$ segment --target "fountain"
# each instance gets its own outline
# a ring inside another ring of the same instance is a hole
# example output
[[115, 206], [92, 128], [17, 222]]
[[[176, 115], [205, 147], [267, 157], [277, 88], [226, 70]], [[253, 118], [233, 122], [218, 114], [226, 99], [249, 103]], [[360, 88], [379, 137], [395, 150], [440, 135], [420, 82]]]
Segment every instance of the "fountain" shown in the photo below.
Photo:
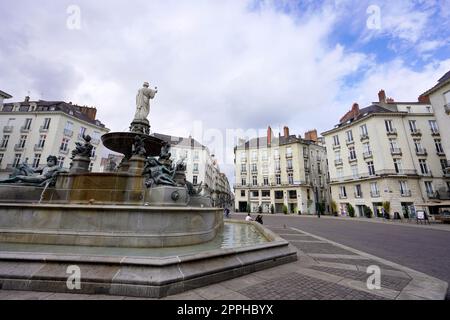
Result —
[[[101, 139], [107, 148], [123, 154], [125, 158], [114, 172], [97, 173], [88, 171], [92, 147], [89, 136], [84, 136], [84, 144], [78, 143], [72, 154], [72, 164], [68, 173], [56, 166], [55, 157], [50, 156], [46, 167], [37, 173], [24, 163], [8, 179], [0, 183], [0, 288], [6, 290], [25, 290], [120, 295], [143, 297], [163, 297], [296, 260], [296, 251], [284, 240], [258, 224], [231, 220], [224, 222], [222, 210], [212, 207], [211, 197], [199, 186], [193, 186], [186, 178], [184, 160], [173, 163], [170, 152], [170, 141], [164, 141], [149, 134], [150, 126], [148, 119], [149, 101], [158, 93], [146, 83], [138, 92], [136, 113], [129, 132], [115, 132], [104, 135]], [[75, 265], [80, 268], [81, 287], [75, 292], [68, 287], [68, 267]]]

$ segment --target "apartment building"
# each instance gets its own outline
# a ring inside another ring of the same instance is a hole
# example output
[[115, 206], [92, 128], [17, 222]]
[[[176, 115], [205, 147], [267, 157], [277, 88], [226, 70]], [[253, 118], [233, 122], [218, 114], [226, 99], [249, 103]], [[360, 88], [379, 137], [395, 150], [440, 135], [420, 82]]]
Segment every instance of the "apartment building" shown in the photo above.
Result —
[[175, 163], [181, 159], [185, 159], [186, 167], [186, 179], [196, 185], [202, 184], [203, 188], [212, 195], [213, 203], [215, 207], [222, 207], [229, 206], [232, 196], [230, 185], [228, 179], [224, 173], [221, 173], [220, 168], [214, 154], [210, 153], [209, 149], [191, 137], [187, 138], [153, 133], [154, 136], [171, 144], [171, 150], [172, 158]]
[[243, 212], [247, 211], [250, 205], [250, 212], [283, 212], [285, 208], [291, 213], [314, 214], [318, 211], [329, 211], [329, 196], [327, 174], [326, 149], [320, 143], [315, 130], [306, 133], [304, 140], [300, 136], [290, 135], [288, 126], [284, 128], [283, 133], [275, 137], [269, 125], [266, 137], [260, 137], [241, 142], [234, 148], [235, 162], [235, 173], [236, 183], [234, 187], [235, 193], [235, 204], [236, 210]]
[[338, 213], [348, 215], [348, 203], [354, 208], [356, 216], [365, 216], [372, 212], [372, 216], [381, 216], [383, 212], [383, 203], [387, 202], [391, 205], [389, 213], [392, 217], [396, 212], [405, 217], [412, 217], [419, 208], [433, 213], [432, 203], [437, 199], [449, 197], [450, 177], [444, 172], [447, 164], [443, 143], [443, 137], [435, 117], [433, 106], [422, 99], [416, 102], [398, 102], [386, 97], [385, 91], [381, 90], [378, 95], [379, 101], [365, 108], [360, 109], [357, 103], [349, 110], [334, 128], [323, 133], [327, 150], [332, 198], [338, 206]]
[[9, 94], [5, 92], [0, 90], [0, 111], [3, 107], [3, 104], [5, 99], [9, 99], [13, 97]]
[[91, 142], [94, 146], [92, 161], [89, 168], [94, 171], [100, 171], [101, 154], [104, 148], [101, 142], [101, 136], [109, 131], [96, 117], [97, 109], [84, 106], [80, 106], [60, 101], [32, 101], [27, 96], [23, 102], [4, 103], [0, 110], [0, 128], [1, 132], [0, 147], [0, 178], [6, 178], [18, 164], [26, 161], [33, 169], [45, 165], [46, 158], [50, 155], [57, 156], [60, 167], [69, 168], [71, 152], [75, 147], [75, 142], [83, 142], [82, 138], [83, 134], [89, 134], [92, 138]]
[[426, 92], [421, 95], [420, 99], [425, 101], [429, 101], [433, 107], [438, 126], [440, 127], [441, 136], [446, 138], [442, 140], [443, 149], [446, 155], [447, 165], [447, 173], [450, 173], [450, 70], [443, 77], [439, 79], [437, 84], [432, 88]]

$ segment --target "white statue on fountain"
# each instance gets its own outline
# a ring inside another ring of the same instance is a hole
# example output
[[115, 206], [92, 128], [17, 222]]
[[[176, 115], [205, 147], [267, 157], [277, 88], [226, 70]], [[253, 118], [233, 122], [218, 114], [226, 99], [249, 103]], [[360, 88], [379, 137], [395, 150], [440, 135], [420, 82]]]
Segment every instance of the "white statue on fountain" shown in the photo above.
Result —
[[149, 83], [144, 81], [143, 88], [139, 89], [139, 90], [136, 97], [136, 113], [134, 119], [134, 121], [146, 121], [150, 111], [150, 100], [153, 99], [158, 91], [158, 88], [152, 89], [149, 88]]

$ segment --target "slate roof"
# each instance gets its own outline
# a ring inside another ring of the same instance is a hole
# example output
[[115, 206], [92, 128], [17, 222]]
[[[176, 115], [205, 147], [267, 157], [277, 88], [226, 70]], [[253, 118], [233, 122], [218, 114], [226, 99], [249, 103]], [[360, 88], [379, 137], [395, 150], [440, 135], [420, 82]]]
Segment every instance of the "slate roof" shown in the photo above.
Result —
[[438, 82], [435, 86], [428, 90], [420, 96], [426, 96], [441, 88], [442, 87], [447, 84], [450, 83], [450, 71], [448, 71], [444, 76], [439, 79]]
[[173, 146], [180, 146], [194, 148], [198, 148], [207, 149], [207, 147], [206, 147], [192, 137], [187, 138], [168, 135], [156, 133], [154, 133], [153, 136], [169, 143]]

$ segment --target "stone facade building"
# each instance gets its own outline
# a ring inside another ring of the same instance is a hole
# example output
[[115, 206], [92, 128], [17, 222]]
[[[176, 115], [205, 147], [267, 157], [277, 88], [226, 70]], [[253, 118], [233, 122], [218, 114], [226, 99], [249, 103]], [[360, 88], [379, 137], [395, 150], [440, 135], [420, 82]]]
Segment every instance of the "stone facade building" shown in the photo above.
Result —
[[234, 187], [235, 191], [235, 206], [237, 211], [246, 212], [249, 208], [251, 212], [282, 212], [286, 210], [291, 213], [314, 214], [318, 211], [329, 211], [329, 191], [327, 177], [327, 171], [326, 150], [321, 144], [317, 136], [317, 131], [314, 130], [305, 134], [305, 140], [298, 136], [289, 134], [289, 128], [285, 127], [282, 134], [275, 137], [270, 126], [267, 131], [267, 136], [255, 138], [241, 143], [234, 148], [235, 159], [235, 171], [236, 183]]
[[94, 171], [100, 171], [101, 155], [104, 147], [101, 142], [101, 136], [110, 131], [96, 117], [97, 109], [84, 106], [80, 106], [60, 101], [32, 101], [27, 96], [23, 102], [4, 103], [0, 110], [0, 128], [1, 132], [0, 147], [0, 178], [6, 178], [17, 165], [25, 161], [33, 168], [37, 168], [45, 164], [46, 158], [50, 155], [56, 156], [61, 167], [68, 168], [70, 164], [71, 151], [75, 148], [75, 142], [83, 142], [82, 137], [83, 133], [92, 137], [91, 142], [94, 146], [94, 154], [89, 168]]
[[349, 204], [354, 208], [355, 216], [367, 216], [371, 211], [373, 216], [380, 216], [386, 213], [387, 205], [383, 210], [383, 203], [389, 203], [390, 207], [389, 213], [392, 217], [396, 212], [405, 217], [412, 217], [418, 209], [427, 209], [429, 213], [433, 213], [430, 205], [437, 197], [447, 197], [450, 186], [450, 176], [444, 172], [447, 164], [443, 141], [449, 138], [443, 136], [441, 127], [437, 123], [433, 106], [422, 99], [417, 102], [399, 102], [386, 98], [386, 93], [382, 89], [379, 93], [379, 101], [361, 110], [356, 103], [334, 128], [323, 133], [327, 150], [328, 158], [332, 199], [336, 202], [338, 214], [349, 215]]

